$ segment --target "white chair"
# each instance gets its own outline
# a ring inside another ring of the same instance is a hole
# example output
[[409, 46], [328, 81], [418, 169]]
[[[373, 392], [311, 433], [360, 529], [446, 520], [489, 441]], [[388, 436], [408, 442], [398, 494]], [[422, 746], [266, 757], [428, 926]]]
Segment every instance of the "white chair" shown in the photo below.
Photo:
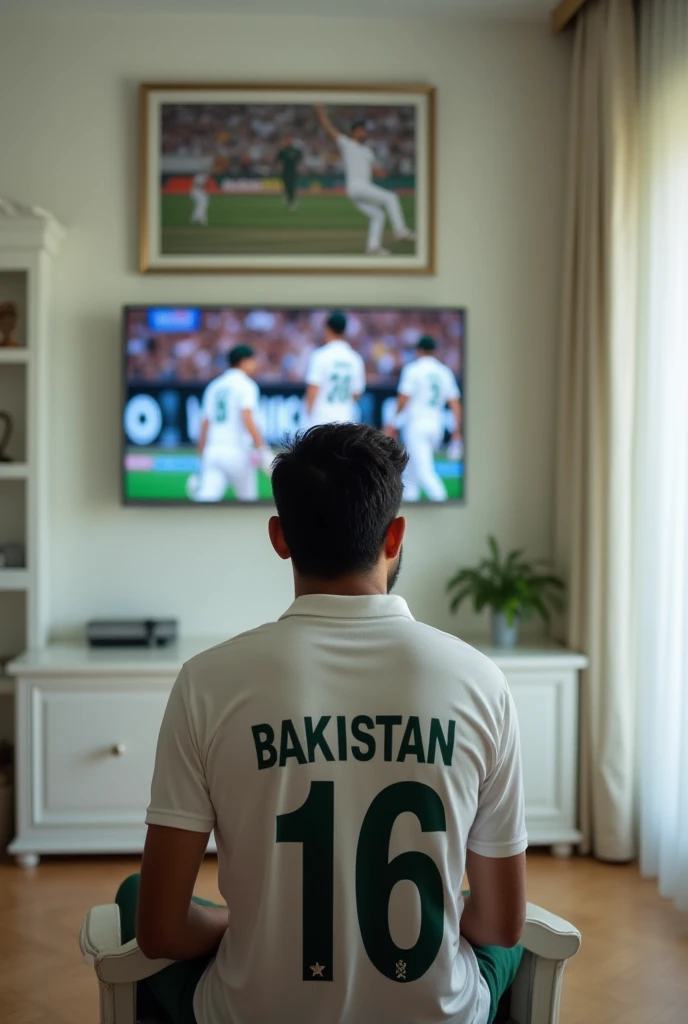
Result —
[[[512, 989], [512, 1024], [557, 1024], [565, 963], [580, 949], [581, 937], [577, 929], [566, 921], [532, 904], [528, 904], [527, 917], [522, 943], [526, 951]], [[100, 1024], [136, 1024], [136, 984], [170, 965], [170, 960], [148, 960], [139, 949], [135, 940], [122, 945], [121, 938], [119, 908], [115, 904], [93, 907], [86, 916], [80, 934], [80, 946], [85, 962], [95, 968], [100, 988]]]

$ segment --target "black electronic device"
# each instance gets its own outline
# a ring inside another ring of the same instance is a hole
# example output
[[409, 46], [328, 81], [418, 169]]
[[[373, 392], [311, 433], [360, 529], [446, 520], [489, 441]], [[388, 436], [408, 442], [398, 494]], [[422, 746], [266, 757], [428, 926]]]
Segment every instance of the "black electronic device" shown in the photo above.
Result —
[[178, 623], [176, 619], [98, 619], [89, 621], [86, 628], [88, 645], [92, 647], [165, 647], [175, 642], [178, 634]]

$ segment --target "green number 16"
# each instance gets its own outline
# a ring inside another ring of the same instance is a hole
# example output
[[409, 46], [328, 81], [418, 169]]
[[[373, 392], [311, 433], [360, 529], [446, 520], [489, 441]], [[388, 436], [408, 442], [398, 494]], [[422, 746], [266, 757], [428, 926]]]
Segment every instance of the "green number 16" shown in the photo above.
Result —
[[[444, 935], [444, 889], [441, 875], [433, 859], [420, 851], [407, 851], [388, 861], [390, 836], [397, 817], [404, 812], [415, 814], [423, 832], [446, 831], [445, 811], [441, 798], [430, 786], [416, 782], [400, 782], [383, 789], [370, 805], [363, 822], [357, 846], [355, 888], [360, 933], [367, 955], [378, 971], [390, 979], [403, 982], [416, 980], [425, 974], [438, 955]], [[333, 980], [333, 968], [334, 782], [312, 782], [307, 801], [294, 812], [277, 816], [276, 842], [302, 842], [303, 980]], [[394, 885], [406, 879], [416, 886], [420, 897], [421, 921], [419, 936], [413, 947], [406, 949], [397, 946], [391, 937], [388, 918], [389, 902]]]

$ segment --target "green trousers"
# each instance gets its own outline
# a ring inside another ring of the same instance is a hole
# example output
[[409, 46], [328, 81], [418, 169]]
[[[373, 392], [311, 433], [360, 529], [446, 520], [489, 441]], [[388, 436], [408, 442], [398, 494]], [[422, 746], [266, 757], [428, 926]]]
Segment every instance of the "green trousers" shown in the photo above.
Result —
[[[193, 999], [196, 988], [213, 955], [208, 955], [194, 960], [175, 963], [138, 985], [139, 1014], [159, 1018], [167, 1024], [196, 1024], [193, 1007]], [[515, 978], [523, 952], [520, 946], [510, 949], [489, 946], [474, 948], [481, 973], [489, 988], [491, 999], [491, 1009], [489, 1024], [496, 1024], [499, 1015], [508, 1009], [502, 1001]], [[120, 911], [122, 942], [127, 942], [135, 937], [139, 881], [139, 875], [131, 875], [119, 888], [115, 899]], [[207, 906], [219, 905], [194, 897], [194, 902]]]
[[293, 204], [296, 200], [298, 177], [291, 175], [283, 175], [283, 181], [284, 193], [288, 203]]

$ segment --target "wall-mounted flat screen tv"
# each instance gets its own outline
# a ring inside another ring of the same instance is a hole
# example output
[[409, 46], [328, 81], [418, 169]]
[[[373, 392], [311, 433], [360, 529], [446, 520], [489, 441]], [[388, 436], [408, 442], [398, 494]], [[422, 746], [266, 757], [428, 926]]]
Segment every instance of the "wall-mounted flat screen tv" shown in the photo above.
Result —
[[361, 421], [398, 437], [410, 454], [403, 490], [406, 502], [444, 503], [464, 499], [464, 454], [463, 432], [465, 312], [461, 309], [411, 308], [275, 308], [131, 306], [124, 310], [124, 372], [122, 490], [126, 504], [230, 505], [272, 501], [269, 463], [289, 435], [314, 425], [338, 421]]

